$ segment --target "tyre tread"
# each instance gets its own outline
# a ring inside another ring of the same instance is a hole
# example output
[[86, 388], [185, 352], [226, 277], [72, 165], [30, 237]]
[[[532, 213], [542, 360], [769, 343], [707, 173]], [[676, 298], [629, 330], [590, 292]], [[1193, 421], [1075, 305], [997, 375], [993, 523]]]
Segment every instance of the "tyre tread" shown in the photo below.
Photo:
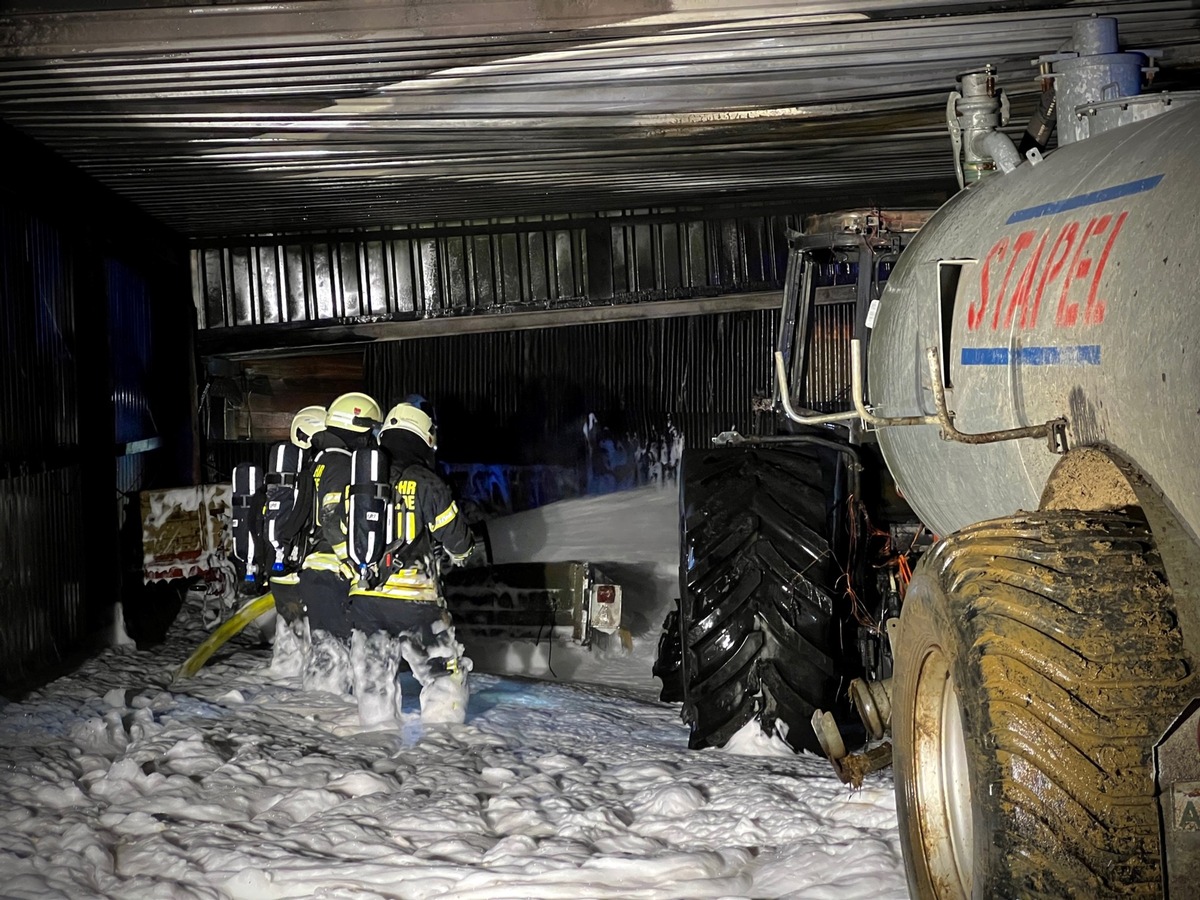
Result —
[[835, 614], [838, 576], [828, 531], [830, 501], [825, 462], [817, 455], [776, 448], [730, 448], [684, 453], [684, 569], [681, 574], [681, 616], [685, 694], [684, 717], [692, 725], [691, 747], [719, 746], [755, 717], [769, 734], [782, 719], [793, 747], [820, 751], [809, 723], [813, 708], [834, 706], [842, 667]]
[[1169, 589], [1148, 528], [1122, 513], [1083, 513], [1065, 510], [1016, 516], [977, 524], [939, 543], [918, 568], [914, 581], [932, 579], [949, 604], [947, 615], [966, 654], [966, 687], [973, 701], [962, 699], [964, 723], [980, 739], [968, 744], [975, 784], [990, 784], [985, 816], [992, 839], [985, 892], [989, 896], [1104, 896], [1159, 893], [1161, 883], [1152, 744], [1196, 687], [1196, 675], [1186, 656]]

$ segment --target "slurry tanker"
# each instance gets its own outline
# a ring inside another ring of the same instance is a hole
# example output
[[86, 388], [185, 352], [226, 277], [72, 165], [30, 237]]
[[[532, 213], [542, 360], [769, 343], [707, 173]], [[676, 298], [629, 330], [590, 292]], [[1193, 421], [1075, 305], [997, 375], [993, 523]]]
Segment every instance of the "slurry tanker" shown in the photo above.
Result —
[[[752, 719], [830, 757], [843, 779], [856, 783], [892, 758], [909, 887], [919, 897], [1196, 896], [1200, 882], [1200, 355], [1200, 104], [1187, 94], [1142, 93], [1154, 54], [1120, 52], [1115, 19], [1079, 21], [1072, 42], [1041, 62], [1044, 99], [1019, 150], [1001, 129], [1008, 106], [990, 69], [964, 77], [947, 110], [963, 190], [930, 217], [880, 211], [821, 220], [792, 237], [793, 256], [781, 321], [775, 404], [788, 418], [787, 433], [763, 439], [724, 434], [712, 449], [689, 451], [684, 461], [681, 603], [662, 646], [678, 641], [679, 685], [694, 747], [721, 743]], [[1059, 147], [1042, 156], [1056, 110]]]

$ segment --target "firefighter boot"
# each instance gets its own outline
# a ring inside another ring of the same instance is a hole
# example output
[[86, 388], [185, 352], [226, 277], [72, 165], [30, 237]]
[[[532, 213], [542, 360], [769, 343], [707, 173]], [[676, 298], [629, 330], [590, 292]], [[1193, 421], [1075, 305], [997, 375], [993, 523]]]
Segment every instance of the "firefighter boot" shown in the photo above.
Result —
[[427, 646], [414, 639], [405, 639], [402, 643], [402, 653], [421, 686], [420, 701], [422, 722], [429, 724], [462, 724], [465, 720], [469, 697], [468, 674], [471, 668], [471, 661], [462, 655], [463, 647], [454, 639], [453, 628], [448, 628], [435, 635], [434, 641]]

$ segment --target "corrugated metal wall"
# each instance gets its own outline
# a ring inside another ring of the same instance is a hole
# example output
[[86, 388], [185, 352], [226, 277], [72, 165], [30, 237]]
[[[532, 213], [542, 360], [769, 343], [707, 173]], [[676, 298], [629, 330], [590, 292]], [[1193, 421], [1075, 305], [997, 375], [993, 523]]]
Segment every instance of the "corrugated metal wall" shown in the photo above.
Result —
[[[146, 283], [140, 274], [119, 261], [109, 259], [104, 261], [108, 302], [109, 344], [113, 349], [112, 368], [115, 441], [119, 446], [147, 440], [158, 435], [147, 392], [151, 365], [151, 305]], [[145, 451], [120, 455], [117, 460], [117, 491], [127, 495], [135, 495], [143, 488], [147, 457]]]
[[851, 302], [816, 305], [813, 311], [809, 349], [802, 389], [795, 401], [804, 408], [823, 412], [835, 412], [851, 408], [851, 379], [850, 342], [854, 335], [856, 303]]
[[[194, 476], [192, 310], [188, 301], [186, 255], [175, 237], [19, 135], [0, 129], [9, 170], [21, 174], [0, 184], [0, 650], [0, 686], [7, 694], [32, 684], [82, 652], [113, 622], [114, 603], [140, 592], [142, 559], [137, 494], [143, 487], [188, 484]], [[121, 531], [122, 506], [133, 510]]]
[[74, 445], [77, 440], [75, 371], [69, 343], [74, 333], [74, 284], [68, 249], [64, 250], [57, 231], [35, 219], [4, 208], [0, 213], [3, 238], [5, 303], [0, 304], [0, 320], [3, 324], [4, 403], [0, 406], [0, 430], [6, 464], [37, 464], [45, 447]]
[[4, 393], [0, 409], [0, 684], [21, 678], [79, 641], [85, 631], [83, 534], [88, 512], [80, 502], [82, 447], [79, 437], [79, 373], [75, 351], [77, 340], [73, 251], [53, 228], [25, 213], [0, 207], [0, 254], [3, 260], [3, 296], [0, 305], [0, 387]]
[[763, 214], [741, 216], [671, 212], [567, 220], [562, 217], [499, 221], [453, 227], [396, 229], [371, 235], [285, 243], [215, 244], [192, 251], [193, 292], [201, 328], [343, 321], [366, 322], [485, 312], [502, 312], [604, 303], [617, 299], [659, 300], [778, 288], [788, 256], [784, 229], [797, 224], [791, 216]]
[[[438, 422], [440, 462], [460, 497], [473, 500], [489, 514], [502, 514], [585, 493], [600, 493], [673, 477], [681, 444], [705, 445], [720, 431], [735, 429], [749, 434], [774, 432], [775, 414], [754, 412], [753, 397], [770, 397], [778, 311], [756, 310], [710, 315], [482, 333], [371, 344], [363, 350], [362, 382], [340, 388], [368, 390], [386, 408], [416, 393], [433, 402]], [[207, 441], [207, 478], [226, 478], [239, 461], [264, 465], [270, 442], [257, 440]], [[246, 375], [271, 371], [280, 385], [295, 381], [296, 361], [265, 361], [248, 366]], [[331, 385], [325, 393], [303, 401], [326, 403], [336, 391]], [[319, 369], [322, 359], [307, 359], [308, 368]], [[291, 413], [303, 403], [293, 397]]]
[[415, 392], [433, 401], [438, 412], [440, 455], [449, 461], [572, 464], [583, 454], [583, 428], [590, 414], [615, 435], [660, 436], [672, 424], [691, 447], [707, 443], [716, 433], [733, 428], [749, 433], [774, 425], [773, 416], [761, 424], [752, 409], [752, 396], [769, 396], [772, 388], [771, 358], [779, 314], [766, 310], [701, 316], [470, 335], [371, 345], [366, 349], [365, 370], [368, 388], [387, 405]]

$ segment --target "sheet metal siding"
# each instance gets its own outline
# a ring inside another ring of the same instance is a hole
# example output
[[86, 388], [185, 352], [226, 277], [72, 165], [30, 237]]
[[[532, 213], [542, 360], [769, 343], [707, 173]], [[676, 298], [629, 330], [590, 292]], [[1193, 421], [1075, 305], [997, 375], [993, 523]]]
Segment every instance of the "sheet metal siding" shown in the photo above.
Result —
[[0, 410], [0, 461], [6, 466], [38, 463], [47, 448], [77, 444], [76, 415], [77, 394], [74, 361], [70, 347], [74, 329], [73, 301], [74, 289], [71, 267], [57, 232], [44, 224], [7, 209], [0, 209], [0, 226], [3, 230], [4, 302], [0, 303], [0, 339], [3, 343], [4, 394]]
[[806, 365], [804, 385], [799, 404], [808, 409], [824, 412], [847, 410], [852, 406], [851, 393], [850, 345], [854, 332], [856, 303], [821, 304], [814, 308], [810, 349]]
[[73, 643], [84, 635], [85, 623], [83, 585], [84, 573], [79, 553], [84, 537], [84, 522], [78, 502], [80, 477], [78, 465], [67, 466], [0, 479], [0, 626], [0, 685], [13, 681], [61, 659]]
[[468, 335], [368, 346], [364, 365], [368, 388], [387, 405], [416, 392], [433, 401], [439, 415], [440, 454], [450, 461], [544, 463], [575, 462], [584, 445], [583, 430], [590, 414], [596, 416], [594, 427], [644, 439], [665, 435], [670, 425], [680, 430], [689, 446], [706, 445], [716, 433], [732, 428], [751, 433], [774, 422], [759, 422], [751, 408], [752, 396], [770, 394], [777, 312], [765, 310], [725, 314]]
[[193, 289], [200, 328], [297, 323], [397, 320], [494, 311], [511, 311], [635, 299], [650, 300], [711, 295], [779, 286], [786, 263], [785, 228], [796, 225], [793, 217], [777, 215], [682, 219], [677, 215], [656, 220], [599, 220], [559, 225], [548, 219], [532, 225], [501, 222], [453, 229], [392, 231], [357, 238], [299, 243], [209, 246], [192, 251]]
[[8, 683], [60, 658], [83, 634], [83, 539], [86, 511], [80, 501], [79, 378], [76, 361], [74, 256], [54, 229], [32, 217], [5, 207], [0, 210], [0, 252], [3, 258], [3, 296], [0, 300], [0, 332], [4, 350], [0, 357], [0, 659], [0, 683]]
[[129, 267], [110, 258], [105, 262], [110, 326], [110, 345], [115, 352], [113, 358], [113, 391], [116, 441], [122, 443], [140, 440], [152, 436], [154, 429], [147, 393], [147, 377], [150, 370], [151, 338], [151, 318], [149, 297], [144, 279]]
[[307, 0], [303, 2], [135, 3], [55, 2], [9, 0], [0, 16], [0, 115], [175, 228], [190, 235], [266, 234], [500, 216], [787, 198], [829, 210], [954, 189], [944, 123], [946, 95], [958, 74], [991, 62], [1013, 99], [1014, 123], [1023, 121], [1038, 93], [1029, 60], [1062, 47], [1075, 20], [1093, 13], [1118, 15], [1127, 47], [1165, 48], [1164, 70], [1188, 68], [1200, 60], [1200, 25], [1190, 0], [1001, 3], [994, 0], [853, 0], [818, 4], [755, 0], [691, 3], [635, 0], [589, 3], [380, 2], [376, 0]]
[[[112, 368], [115, 439], [118, 446], [153, 437], [157, 434], [148, 395], [151, 366], [151, 302], [146, 283], [140, 274], [119, 261], [108, 259], [105, 264], [109, 317], [109, 343], [112, 350]], [[117, 490], [133, 501], [132, 514], [136, 514], [138, 493], [145, 487], [147, 452], [117, 456], [116, 465]]]

